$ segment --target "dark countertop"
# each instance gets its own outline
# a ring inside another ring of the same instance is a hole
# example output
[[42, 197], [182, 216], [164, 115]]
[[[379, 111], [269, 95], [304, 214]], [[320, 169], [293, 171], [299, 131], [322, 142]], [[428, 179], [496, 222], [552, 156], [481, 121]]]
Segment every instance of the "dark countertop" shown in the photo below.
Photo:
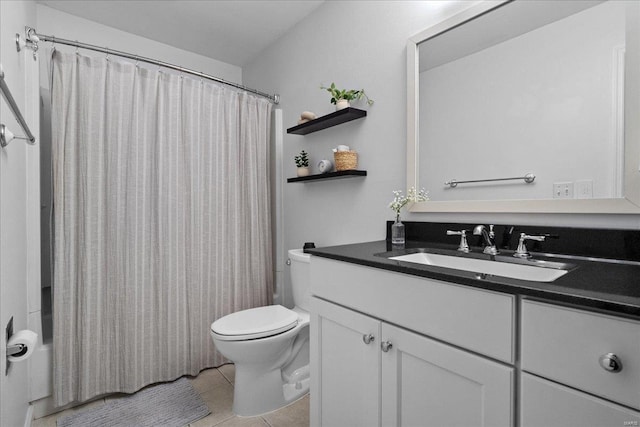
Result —
[[[479, 288], [519, 295], [534, 297], [593, 310], [602, 310], [615, 314], [640, 318], [640, 262], [621, 262], [546, 254], [531, 252], [534, 259], [573, 264], [575, 267], [565, 275], [552, 282], [547, 283], [521, 280], [489, 275], [481, 279], [477, 278], [477, 273], [393, 260], [375, 254], [392, 256], [415, 252], [420, 248], [428, 248], [430, 252], [489, 260], [491, 256], [476, 252], [465, 254], [456, 251], [457, 245], [414, 241], [408, 241], [404, 249], [394, 249], [388, 241], [378, 241], [320, 248], [306, 249], [305, 252], [321, 257], [453, 283]], [[501, 254], [510, 258], [513, 251], [503, 250]]]

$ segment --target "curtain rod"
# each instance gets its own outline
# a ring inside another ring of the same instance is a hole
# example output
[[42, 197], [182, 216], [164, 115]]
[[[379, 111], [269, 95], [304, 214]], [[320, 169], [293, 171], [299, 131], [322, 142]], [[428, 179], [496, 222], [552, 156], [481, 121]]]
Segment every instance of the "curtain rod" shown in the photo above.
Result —
[[280, 95], [276, 94], [272, 95], [235, 83], [204, 73], [186, 68], [162, 61], [103, 47], [55, 37], [46, 35], [38, 34], [35, 29], [27, 26], [25, 28], [27, 43], [28, 46], [37, 51], [38, 47], [37, 45], [38, 41], [43, 41], [67, 45], [79, 48], [86, 49], [119, 56], [130, 59], [164, 67], [210, 80], [240, 89], [260, 96], [268, 99], [275, 104], [279, 104]]

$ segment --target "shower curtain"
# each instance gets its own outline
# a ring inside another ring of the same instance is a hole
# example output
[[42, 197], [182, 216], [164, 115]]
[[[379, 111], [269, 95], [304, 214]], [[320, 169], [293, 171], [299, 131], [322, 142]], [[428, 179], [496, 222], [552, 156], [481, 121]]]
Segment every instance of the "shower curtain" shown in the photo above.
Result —
[[53, 52], [52, 100], [55, 240], [54, 263], [54, 399], [57, 406], [112, 392], [133, 392], [153, 382], [166, 381], [224, 363], [222, 356], [215, 351], [209, 332], [211, 322], [231, 312], [272, 303], [273, 292], [269, 152], [271, 102], [213, 83], [109, 58]]

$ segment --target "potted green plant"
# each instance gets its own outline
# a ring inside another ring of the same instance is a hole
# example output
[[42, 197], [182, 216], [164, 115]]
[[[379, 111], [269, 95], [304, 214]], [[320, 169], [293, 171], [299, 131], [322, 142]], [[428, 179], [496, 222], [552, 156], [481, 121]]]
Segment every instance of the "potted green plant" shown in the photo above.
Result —
[[367, 105], [371, 105], [375, 102], [373, 100], [369, 99], [364, 90], [364, 89], [357, 90], [353, 89], [348, 90], [346, 89], [338, 89], [333, 81], [330, 86], [326, 87], [322, 84], [320, 88], [326, 90], [330, 93], [331, 97], [330, 102], [336, 105], [336, 110], [340, 110], [346, 108], [350, 106], [350, 101], [355, 101], [365, 98]]
[[309, 176], [309, 160], [308, 153], [303, 149], [298, 156], [297, 154], [294, 158], [295, 163], [297, 167], [297, 176], [300, 177]]

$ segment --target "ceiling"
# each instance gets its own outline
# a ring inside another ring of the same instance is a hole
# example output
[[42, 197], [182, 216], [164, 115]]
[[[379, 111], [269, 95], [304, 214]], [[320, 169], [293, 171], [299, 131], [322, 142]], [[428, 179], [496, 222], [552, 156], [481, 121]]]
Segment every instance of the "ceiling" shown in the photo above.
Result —
[[324, 2], [324, 0], [194, 0], [166, 0], [160, 1], [138, 0], [38, 0], [38, 2], [55, 9], [118, 29], [237, 66], [242, 67], [251, 62], [258, 54], [292, 28]]

